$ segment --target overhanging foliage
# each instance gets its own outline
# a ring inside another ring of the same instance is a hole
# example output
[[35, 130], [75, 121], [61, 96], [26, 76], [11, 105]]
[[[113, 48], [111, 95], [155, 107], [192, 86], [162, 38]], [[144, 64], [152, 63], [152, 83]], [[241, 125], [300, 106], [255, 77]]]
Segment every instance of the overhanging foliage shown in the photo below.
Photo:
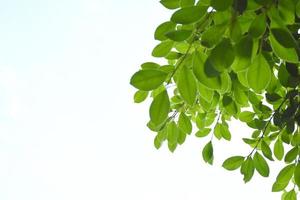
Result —
[[194, 133], [198, 138], [209, 137], [209, 142], [203, 147], [202, 154], [205, 162], [212, 164], [214, 159], [213, 146], [213, 138], [231, 140], [231, 135], [228, 122], [233, 118], [246, 124], [253, 130], [253, 134], [242, 141], [252, 148], [247, 155], [237, 155], [224, 160], [223, 167], [228, 170], [240, 170], [245, 182], [250, 181], [255, 172], [264, 177], [268, 177], [270, 172], [268, 161], [282, 160], [287, 164], [279, 173], [272, 187], [273, 192], [283, 191], [282, 199], [287, 200], [297, 199], [297, 192], [300, 188], [300, 74], [299, 66], [300, 48], [299, 38], [300, 18], [300, 0], [161, 0], [161, 4], [168, 9], [175, 10], [169, 21], [161, 23], [154, 32], [155, 39], [161, 42], [152, 50], [152, 56], [166, 59], [168, 64], [162, 66], [153, 62], [147, 62], [141, 65], [141, 69], [133, 75], [130, 81], [131, 85], [138, 89], [134, 96], [134, 101], [138, 103], [143, 102], [149, 95], [153, 99], [149, 111], [150, 120], [147, 125], [153, 131], [157, 133], [153, 143], [157, 149], [166, 141], [169, 149], [172, 153], [179, 145], [184, 143], [186, 136]]

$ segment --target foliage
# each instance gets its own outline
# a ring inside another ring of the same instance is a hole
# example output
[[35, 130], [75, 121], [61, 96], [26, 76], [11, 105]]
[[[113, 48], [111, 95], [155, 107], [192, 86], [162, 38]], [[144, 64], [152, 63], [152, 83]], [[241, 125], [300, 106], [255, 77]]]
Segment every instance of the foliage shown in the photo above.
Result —
[[253, 134], [242, 140], [253, 149], [246, 155], [236, 155], [224, 161], [223, 167], [228, 170], [240, 170], [245, 182], [250, 181], [255, 172], [264, 177], [268, 177], [270, 172], [268, 162], [276, 160], [284, 160], [285, 166], [278, 175], [272, 187], [273, 192], [283, 191], [282, 199], [287, 200], [297, 199], [297, 192], [300, 188], [300, 73], [299, 67], [300, 47], [300, 35], [298, 34], [300, 26], [300, 0], [161, 0], [161, 4], [168, 9], [175, 10], [170, 20], [159, 25], [155, 31], [155, 38], [160, 43], [152, 50], [152, 56], [166, 59], [167, 64], [162, 66], [153, 62], [147, 62], [141, 65], [141, 69], [133, 75], [130, 82], [138, 90], [134, 96], [135, 103], [143, 102], [149, 95], [152, 100], [150, 107], [150, 120], [147, 125], [151, 130], [157, 133], [153, 143], [158, 150], [165, 141], [171, 153], [184, 142], [186, 137], [194, 131], [196, 137], [203, 138], [209, 136], [209, 140], [202, 150], [203, 160], [211, 165], [214, 161], [213, 138], [226, 140], [230, 141], [232, 136], [227, 123], [233, 118], [242, 122], [254, 130]]

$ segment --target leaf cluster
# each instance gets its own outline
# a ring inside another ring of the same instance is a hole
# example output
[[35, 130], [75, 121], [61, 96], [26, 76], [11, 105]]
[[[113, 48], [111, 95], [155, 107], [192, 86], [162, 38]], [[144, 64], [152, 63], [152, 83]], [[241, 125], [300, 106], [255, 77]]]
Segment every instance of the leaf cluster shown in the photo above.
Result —
[[286, 165], [279, 173], [272, 187], [273, 192], [283, 191], [282, 200], [297, 199], [297, 193], [300, 188], [300, 71], [299, 63], [300, 53], [300, 0], [161, 0], [160, 3], [166, 8], [174, 11], [169, 21], [161, 23], [155, 30], [154, 37], [158, 42], [152, 52], [152, 57], [164, 59], [166, 64], [162, 65], [154, 62], [147, 62], [142, 64], [140, 69], [131, 77], [130, 84], [139, 90], [134, 94], [134, 101], [139, 104], [149, 97], [152, 101], [149, 110], [150, 119], [147, 125], [149, 129], [155, 133], [154, 144], [158, 150], [165, 141], [170, 151], [174, 152], [178, 146], [185, 142], [186, 137], [193, 134], [197, 137], [203, 139], [208, 138], [206, 144], [202, 150], [202, 156], [205, 162], [213, 165], [215, 139], [230, 141], [232, 136], [228, 125], [232, 119], [238, 120], [247, 125], [254, 132], [247, 138], [243, 138], [243, 142], [250, 147], [249, 154], [230, 157], [224, 161], [223, 167], [228, 170], [240, 170], [245, 182], [250, 181], [256, 172], [263, 177], [268, 177], [270, 173], [269, 162], [276, 160], [283, 161]]

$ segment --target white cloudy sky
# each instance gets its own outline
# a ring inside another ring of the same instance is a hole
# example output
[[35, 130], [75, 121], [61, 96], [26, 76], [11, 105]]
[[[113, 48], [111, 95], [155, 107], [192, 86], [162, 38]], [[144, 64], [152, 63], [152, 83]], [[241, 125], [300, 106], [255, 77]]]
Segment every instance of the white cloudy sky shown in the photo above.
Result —
[[117, 200], [121, 199], [140, 200], [185, 200], [205, 199], [209, 200], [228, 199], [238, 200], [267, 199], [279, 199], [280, 194], [272, 194], [270, 190], [278, 169], [276, 165], [271, 174], [272, 178], [264, 179], [256, 175], [250, 184], [243, 184], [241, 175], [237, 172], [228, 172], [220, 167], [224, 158], [242, 152], [246, 154], [250, 149], [241, 144], [240, 138], [250, 134], [250, 130], [234, 124], [231, 129], [234, 134], [232, 143], [216, 142], [216, 159], [215, 166], [211, 167], [204, 164], [201, 158], [201, 148], [208, 140], [192, 137], [172, 155], [165, 147], [158, 151], [152, 145], [153, 134], [146, 128], [149, 101], [141, 105], [134, 105], [132, 99], [134, 90], [128, 83], [131, 75], [143, 61], [150, 61], [151, 48], [156, 44], [153, 38], [153, 31], [159, 23], [169, 18], [169, 14], [157, 1], [146, 0], [3, 0], [0, 3], [0, 179], [0, 200], [7, 200], [97, 200]]

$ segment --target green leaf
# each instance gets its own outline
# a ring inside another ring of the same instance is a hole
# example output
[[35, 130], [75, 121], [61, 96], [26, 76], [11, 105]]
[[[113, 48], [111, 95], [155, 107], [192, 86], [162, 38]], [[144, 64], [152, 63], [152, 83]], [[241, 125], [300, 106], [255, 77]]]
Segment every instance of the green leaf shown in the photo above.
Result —
[[298, 1], [298, 3], [296, 5], [296, 14], [299, 18], [300, 16], [300, 1]]
[[193, 6], [195, 4], [195, 0], [181, 0], [181, 4], [180, 2], [181, 7], [186, 7]]
[[212, 166], [214, 157], [213, 154], [213, 148], [212, 143], [211, 141], [207, 143], [203, 149], [202, 154], [203, 160], [207, 163], [211, 164]]
[[211, 131], [211, 129], [209, 128], [204, 128], [200, 129], [199, 131], [197, 131], [195, 135], [197, 136], [195, 137], [206, 137]]
[[197, 87], [195, 78], [192, 71], [186, 66], [183, 66], [182, 68], [177, 75], [177, 86], [178, 90], [182, 97], [188, 104], [192, 106], [195, 102], [197, 93]]
[[220, 140], [222, 137], [222, 124], [218, 123], [217, 123], [214, 128], [214, 135], [216, 138]]
[[191, 7], [186, 7], [176, 11], [172, 16], [170, 20], [178, 24], [189, 24], [194, 23], [200, 20], [206, 13], [206, 7], [198, 6], [189, 6]]
[[182, 145], [185, 141], [186, 137], [187, 134], [183, 131], [180, 129], [177, 131], [179, 132], [178, 139], [177, 140], [178, 144]]
[[211, 102], [213, 100], [214, 92], [214, 91], [210, 89], [203, 85], [204, 84], [199, 83], [198, 86], [199, 95], [208, 102]]
[[238, 169], [242, 164], [244, 161], [244, 157], [242, 156], [234, 156], [232, 157], [231, 157], [227, 159], [224, 161], [222, 166], [226, 169], [231, 171], [234, 170]]
[[191, 134], [192, 130], [192, 125], [190, 120], [189, 117], [186, 116], [185, 113], [181, 113], [178, 120], [178, 125], [181, 130], [185, 133], [187, 134]]
[[224, 95], [223, 100], [222, 98], [222, 103], [227, 113], [231, 115], [236, 115], [238, 113], [238, 109], [237, 106], [230, 96]]
[[297, 146], [293, 148], [289, 151], [287, 153], [285, 156], [284, 160], [286, 163], [290, 163], [292, 162], [297, 158], [298, 154], [298, 148]]
[[174, 121], [170, 122], [167, 126], [167, 139], [169, 144], [177, 144], [178, 137], [179, 135], [179, 131], [178, 127]]
[[153, 90], [157, 88], [161, 85], [162, 85], [165, 80], [168, 74], [159, 70], [149, 69], [146, 70], [141, 70], [137, 72], [131, 77], [130, 84], [132, 85], [136, 88], [140, 90], [147, 91]]
[[288, 62], [294, 63], [298, 63], [298, 56], [296, 50], [293, 48], [287, 48], [283, 47], [280, 43], [278, 43], [274, 37], [275, 36], [270, 35], [269, 38], [271, 46], [273, 50], [276, 55], [277, 56], [282, 59]]
[[289, 182], [291, 179], [294, 173], [295, 169], [295, 164], [292, 164], [288, 165], [281, 170], [278, 175], [276, 179], [276, 181], [281, 182]]
[[233, 1], [234, 0], [211, 0], [211, 6], [218, 11], [224, 11], [230, 7], [232, 5]]
[[272, 152], [268, 144], [263, 140], [261, 142], [261, 148], [263, 155], [267, 158], [272, 161], [274, 160], [272, 156]]
[[144, 101], [147, 97], [148, 96], [148, 92], [147, 91], [143, 91], [139, 90], [134, 94], [134, 102], [136, 103], [140, 103]]
[[278, 138], [274, 145], [274, 153], [275, 157], [279, 160], [283, 160], [282, 159], [284, 155], [284, 147], [282, 142], [280, 138]]
[[252, 38], [248, 36], [245, 36], [236, 44], [235, 49], [236, 56], [234, 61], [232, 65], [232, 69], [236, 72], [242, 71], [248, 68], [249, 64], [250, 65], [253, 53], [254, 46], [254, 42]]
[[293, 189], [287, 193], [284, 199], [285, 200], [297, 200], [297, 198], [296, 193], [294, 189]]
[[170, 52], [173, 47], [174, 42], [172, 41], [164, 41], [162, 42], [155, 47], [152, 52], [152, 56], [155, 57], [164, 57]]
[[227, 126], [223, 124], [222, 123], [221, 132], [222, 136], [225, 140], [230, 141], [231, 139], [231, 134]]
[[254, 170], [255, 170], [253, 161], [251, 157], [248, 157], [243, 163], [241, 166], [241, 174], [245, 175], [244, 176], [244, 182], [246, 183], [250, 181], [254, 174]]
[[300, 163], [298, 163], [295, 169], [294, 174], [294, 178], [296, 185], [297, 183], [298, 188], [300, 188]]
[[141, 67], [143, 69], [157, 69], [161, 66], [159, 64], [152, 62], [146, 62], [142, 64]]
[[180, 7], [180, 0], [161, 0], [160, 3], [165, 7], [169, 9], [175, 9]]
[[249, 122], [253, 120], [255, 115], [253, 112], [247, 111], [243, 111], [245, 112], [241, 112], [239, 115], [239, 119], [243, 122]]
[[151, 121], [156, 125], [160, 125], [161, 124], [167, 119], [170, 108], [170, 104], [168, 95], [166, 90], [163, 91], [155, 97], [150, 106], [150, 108], [149, 112]]
[[227, 26], [227, 24], [222, 24], [218, 25], [212, 26], [204, 32], [201, 38], [201, 44], [206, 47], [210, 48], [216, 45], [222, 38], [222, 37], [226, 30]]
[[278, 9], [280, 17], [281, 17], [286, 24], [293, 24], [295, 21], [295, 3], [287, 0], [280, 0], [278, 3]]
[[164, 35], [168, 38], [174, 41], [179, 42], [183, 41], [187, 39], [192, 35], [192, 31], [190, 30], [175, 30], [173, 31], [168, 32]]
[[161, 24], [157, 27], [155, 31], [154, 36], [156, 40], [161, 40], [159, 41], [167, 40], [167, 38], [165, 34], [171, 31], [175, 30], [176, 24], [176, 23], [170, 21], [166, 21], [168, 22], [165, 22]]
[[279, 44], [286, 48], [293, 48], [297, 46], [297, 45], [293, 37], [290, 32], [285, 29], [281, 28], [273, 28], [272, 27], [271, 32], [273, 36]]
[[266, 17], [264, 13], [257, 15], [256, 17], [251, 24], [251, 25], [249, 29], [249, 33], [252, 37], [257, 38], [261, 37], [264, 33], [266, 29]]
[[220, 90], [224, 87], [228, 77], [225, 76], [229, 76], [228, 75], [224, 73], [220, 76], [214, 77], [208, 77], [205, 72], [204, 68], [204, 64], [207, 57], [206, 56], [206, 55], [199, 51], [195, 51], [193, 54], [193, 70], [194, 74], [198, 81], [207, 87], [211, 89]]
[[208, 59], [209, 59], [214, 69], [215, 69], [220, 72], [222, 72], [228, 68], [230, 67], [234, 60], [234, 56], [235, 56], [234, 50], [229, 39], [223, 39], [211, 52], [211, 53]]
[[247, 77], [247, 81], [250, 87], [255, 91], [259, 93], [263, 90], [267, 88], [271, 80], [271, 73], [272, 73], [269, 65], [265, 58], [262, 54], [260, 54], [256, 56], [253, 62], [254, 63], [251, 63], [249, 67], [246, 75]]
[[268, 164], [264, 158], [265, 157], [261, 156], [258, 152], [256, 152], [253, 158], [253, 161], [255, 168], [261, 176], [266, 177], [270, 176], [269, 175], [269, 171], [270, 172]]

